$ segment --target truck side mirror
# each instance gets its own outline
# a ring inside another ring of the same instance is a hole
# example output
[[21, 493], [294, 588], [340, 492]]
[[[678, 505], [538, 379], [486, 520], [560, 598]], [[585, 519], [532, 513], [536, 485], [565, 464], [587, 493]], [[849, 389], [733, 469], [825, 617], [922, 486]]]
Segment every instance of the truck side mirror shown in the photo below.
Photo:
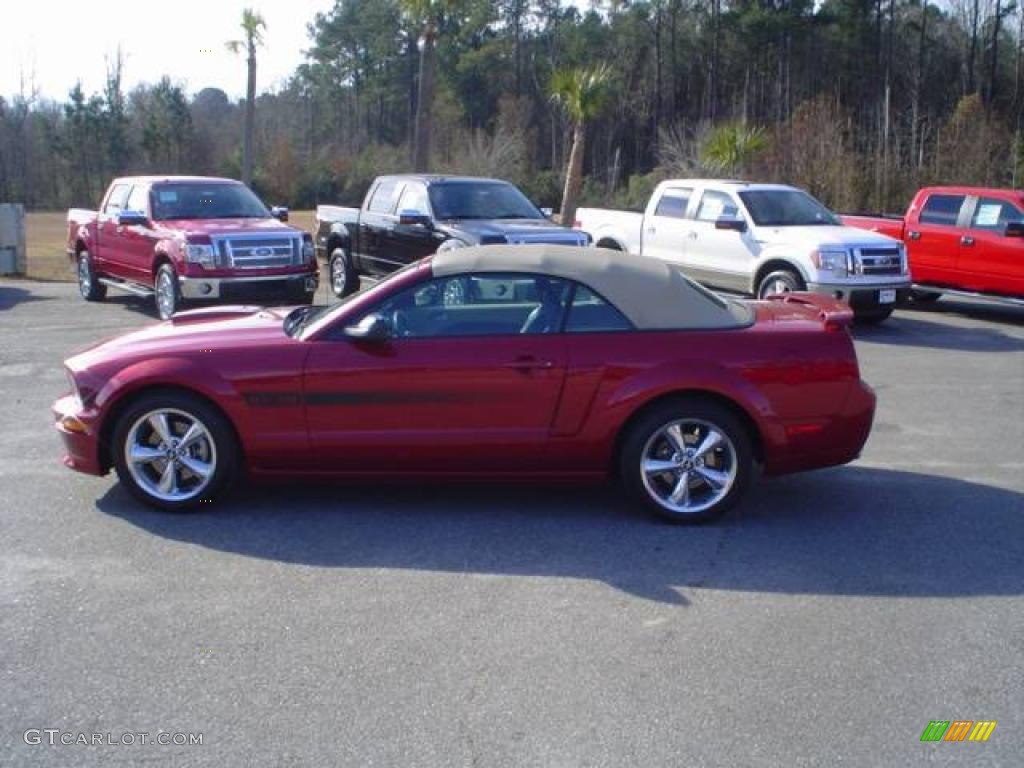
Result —
[[282, 222], [287, 222], [289, 219], [289, 209], [285, 206], [276, 206], [271, 209], [271, 216], [276, 219]]
[[123, 210], [118, 213], [117, 220], [118, 226], [144, 226], [148, 225], [148, 218], [144, 212], [136, 210]]
[[747, 226], [746, 221], [741, 218], [725, 217], [716, 219], [715, 224], [716, 230], [733, 231], [740, 233], [747, 232]]
[[1015, 237], [1019, 238], [1024, 237], [1024, 222], [1012, 221], [1007, 223], [1004, 232], [1004, 237]]
[[429, 226], [430, 222], [430, 217], [425, 213], [410, 209], [400, 211], [399, 216], [399, 224], [403, 226]]
[[387, 340], [391, 334], [389, 324], [383, 316], [377, 313], [371, 313], [362, 318], [357, 324], [344, 327], [344, 334], [348, 337], [361, 341], [379, 343]]

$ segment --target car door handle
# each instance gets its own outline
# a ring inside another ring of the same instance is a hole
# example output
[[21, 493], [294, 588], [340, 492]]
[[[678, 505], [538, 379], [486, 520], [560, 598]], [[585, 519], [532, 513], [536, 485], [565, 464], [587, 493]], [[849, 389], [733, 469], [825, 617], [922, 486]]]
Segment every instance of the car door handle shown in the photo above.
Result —
[[975, 241], [973, 237], [965, 235], [961, 237], [960, 243], [964, 246], [973, 246]]
[[520, 357], [511, 362], [504, 364], [502, 368], [516, 370], [524, 373], [533, 370], [547, 370], [554, 367], [554, 363], [549, 360], [542, 360], [532, 357]]
[[910, 231], [908, 234], [908, 239], [918, 241], [921, 237], [921, 233], [917, 231]]
[[647, 234], [656, 234], [656, 228], [652, 226], [651, 226], [646, 229]]
[[695, 240], [698, 239], [698, 233], [695, 231], [691, 231], [687, 234], [687, 238], [691, 240]]

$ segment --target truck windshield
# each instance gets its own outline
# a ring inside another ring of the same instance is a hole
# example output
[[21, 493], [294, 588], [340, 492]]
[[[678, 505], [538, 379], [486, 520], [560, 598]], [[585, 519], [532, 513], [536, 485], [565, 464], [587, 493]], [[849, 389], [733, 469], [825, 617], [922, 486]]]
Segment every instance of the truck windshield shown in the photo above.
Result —
[[270, 218], [270, 211], [248, 188], [240, 184], [192, 182], [154, 185], [151, 198], [153, 220], [244, 218]]
[[840, 225], [838, 217], [809, 195], [799, 190], [773, 189], [741, 191], [739, 195], [755, 223], [762, 226], [791, 226]]
[[429, 196], [435, 217], [439, 220], [472, 219], [545, 219], [544, 215], [515, 187], [510, 184], [498, 182], [449, 182], [432, 184], [429, 188]]

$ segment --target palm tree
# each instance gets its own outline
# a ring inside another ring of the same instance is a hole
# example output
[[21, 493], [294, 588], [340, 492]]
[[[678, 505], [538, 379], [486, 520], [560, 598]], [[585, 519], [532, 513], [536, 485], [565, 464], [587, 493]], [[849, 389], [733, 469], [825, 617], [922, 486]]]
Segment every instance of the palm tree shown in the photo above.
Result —
[[573, 139], [567, 168], [561, 208], [561, 220], [564, 226], [572, 226], [582, 185], [583, 164], [587, 123], [599, 114], [608, 99], [611, 70], [605, 63], [595, 67], [557, 70], [552, 76], [549, 88], [551, 99], [565, 110], [572, 123]]
[[701, 150], [701, 161], [707, 168], [733, 175], [742, 175], [747, 171], [753, 159], [767, 149], [768, 139], [762, 128], [750, 127], [742, 123], [729, 123], [715, 128], [707, 138]]
[[250, 8], [243, 9], [241, 25], [244, 35], [244, 40], [233, 40], [226, 43], [228, 50], [237, 54], [244, 51], [247, 55], [247, 89], [243, 147], [242, 180], [247, 185], [251, 185], [253, 170], [253, 151], [256, 75], [256, 47], [263, 45], [263, 35], [266, 25], [262, 15]]

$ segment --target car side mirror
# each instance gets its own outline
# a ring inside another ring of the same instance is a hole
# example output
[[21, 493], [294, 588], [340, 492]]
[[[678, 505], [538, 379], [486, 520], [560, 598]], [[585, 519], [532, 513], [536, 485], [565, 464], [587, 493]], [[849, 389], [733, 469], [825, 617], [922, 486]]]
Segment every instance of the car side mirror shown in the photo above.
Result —
[[731, 231], [742, 233], [747, 231], [747, 226], [746, 221], [741, 218], [725, 217], [716, 219], [715, 224], [716, 230]]
[[539, 209], [546, 218], [551, 219], [554, 212], [553, 208], [549, 207], [543, 207]]
[[1012, 221], [1007, 223], [1004, 232], [1004, 237], [1015, 237], [1019, 238], [1024, 237], [1024, 222]]
[[362, 318], [357, 324], [344, 327], [344, 332], [347, 337], [362, 341], [379, 343], [387, 340], [391, 335], [389, 323], [381, 314], [371, 313]]
[[144, 226], [148, 225], [148, 218], [144, 212], [135, 210], [123, 210], [118, 213], [117, 220], [118, 226]]
[[399, 224], [403, 226], [429, 226], [431, 221], [429, 216], [425, 213], [418, 211], [409, 209], [400, 211], [399, 216]]
[[289, 209], [284, 206], [276, 206], [271, 209], [271, 216], [276, 219], [282, 222], [287, 222], [289, 219]]

